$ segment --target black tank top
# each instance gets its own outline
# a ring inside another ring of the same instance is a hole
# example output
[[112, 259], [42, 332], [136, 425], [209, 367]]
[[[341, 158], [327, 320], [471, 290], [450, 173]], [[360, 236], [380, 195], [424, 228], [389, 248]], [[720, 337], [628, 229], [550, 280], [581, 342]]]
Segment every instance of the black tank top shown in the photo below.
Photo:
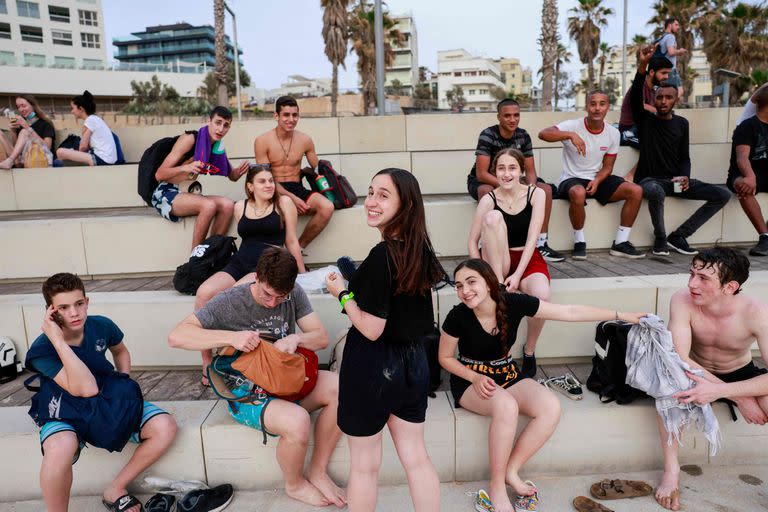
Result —
[[243, 214], [238, 223], [237, 231], [242, 241], [240, 247], [240, 251], [250, 252], [251, 248], [257, 249], [259, 253], [264, 249], [265, 245], [278, 246], [283, 246], [285, 242], [285, 229], [281, 224], [281, 219], [273, 203], [272, 208], [272, 212], [267, 216], [257, 219], [246, 218], [247, 200], [244, 200], [244, 205]]
[[531, 200], [535, 187], [529, 187], [525, 206], [521, 211], [514, 215], [506, 212], [498, 205], [494, 191], [490, 193], [494, 204], [494, 210], [500, 211], [502, 215], [507, 228], [508, 244], [509, 247], [520, 247], [525, 245], [527, 238], [532, 215], [532, 207]]

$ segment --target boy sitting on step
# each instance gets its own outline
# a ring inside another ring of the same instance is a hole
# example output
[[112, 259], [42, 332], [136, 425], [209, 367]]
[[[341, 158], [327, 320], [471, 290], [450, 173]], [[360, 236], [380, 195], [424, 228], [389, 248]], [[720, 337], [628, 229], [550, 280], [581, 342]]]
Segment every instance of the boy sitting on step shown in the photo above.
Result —
[[[103, 492], [102, 500], [107, 509], [122, 512], [140, 512], [142, 504], [126, 490], [128, 484], [154, 463], [168, 450], [177, 432], [176, 422], [171, 415], [149, 402], [143, 402], [138, 384], [130, 380], [131, 362], [129, 351], [123, 342], [123, 332], [109, 319], [102, 316], [88, 316], [89, 299], [85, 295], [83, 281], [71, 273], [58, 273], [46, 280], [42, 288], [47, 308], [42, 323], [43, 333], [33, 342], [26, 356], [26, 367], [40, 376], [40, 390], [33, 398], [30, 414], [41, 427], [40, 438], [43, 455], [40, 477], [41, 489], [47, 512], [67, 512], [73, 476], [72, 466], [77, 460], [86, 440], [93, 443], [89, 434], [111, 441], [107, 449], [119, 451], [125, 443], [110, 438], [126, 430], [127, 410], [135, 410], [136, 431], [127, 431], [125, 438], [139, 445], [128, 462]], [[83, 418], [76, 417], [94, 404], [98, 400], [98, 408], [108, 410], [117, 420], [110, 426], [108, 414], [89, 416], [84, 423], [93, 425], [96, 419], [101, 420], [98, 432], [84, 433]], [[111, 352], [115, 367], [106, 358], [106, 350]], [[110, 393], [103, 393], [107, 386]]]

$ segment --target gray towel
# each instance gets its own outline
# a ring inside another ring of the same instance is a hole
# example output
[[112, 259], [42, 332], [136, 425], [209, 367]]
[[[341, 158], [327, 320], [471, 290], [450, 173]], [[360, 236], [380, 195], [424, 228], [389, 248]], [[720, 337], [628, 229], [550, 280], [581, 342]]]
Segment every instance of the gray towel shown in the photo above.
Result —
[[678, 392], [690, 389], [696, 384], [686, 376], [685, 371], [701, 376], [703, 372], [697, 369], [693, 369], [679, 357], [675, 350], [671, 333], [666, 328], [663, 321], [657, 315], [650, 315], [641, 319], [639, 323], [631, 328], [628, 335], [625, 363], [627, 367], [626, 383], [645, 392], [656, 399], [656, 408], [669, 435], [668, 443], [672, 443], [673, 436], [680, 443], [680, 430], [693, 423], [703, 433], [710, 444], [710, 454], [714, 456], [721, 443], [721, 439], [718, 422], [711, 405], [683, 404], [671, 396]]

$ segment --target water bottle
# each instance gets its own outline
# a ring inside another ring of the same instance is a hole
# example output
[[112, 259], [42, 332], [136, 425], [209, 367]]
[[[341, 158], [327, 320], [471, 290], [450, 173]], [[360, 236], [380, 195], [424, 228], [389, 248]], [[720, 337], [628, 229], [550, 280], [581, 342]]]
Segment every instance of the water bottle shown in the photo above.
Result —
[[319, 191], [331, 202], [335, 202], [335, 197], [331, 189], [326, 177], [322, 175], [318, 175], [315, 181]]

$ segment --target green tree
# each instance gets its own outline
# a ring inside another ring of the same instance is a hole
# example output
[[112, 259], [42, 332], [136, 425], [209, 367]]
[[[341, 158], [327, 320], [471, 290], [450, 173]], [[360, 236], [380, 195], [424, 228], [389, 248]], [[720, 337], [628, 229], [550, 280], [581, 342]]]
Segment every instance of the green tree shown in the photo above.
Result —
[[555, 69], [554, 82], [554, 109], [557, 110], [560, 97], [569, 97], [562, 94], [564, 90], [560, 82], [564, 78], [569, 82], [569, 77], [568, 73], [562, 72], [561, 69], [563, 65], [571, 62], [572, 54], [563, 44], [558, 43], [556, 49], [556, 56], [554, 65]]
[[604, 75], [605, 65], [612, 52], [611, 48], [606, 42], [602, 42], [599, 47], [600, 53], [598, 58], [599, 66], [599, 78], [598, 83], [600, 88], [603, 88], [604, 84]]
[[402, 82], [398, 79], [393, 79], [390, 85], [385, 88], [385, 93], [391, 95], [400, 96], [405, 95]]
[[[357, 56], [357, 67], [361, 79], [363, 99], [367, 114], [372, 113], [376, 103], [376, 80], [374, 18], [374, 5], [366, 0], [360, 0], [353, 8], [349, 16], [349, 32], [353, 50]], [[390, 67], [394, 60], [393, 44], [400, 46], [404, 45], [405, 39], [403, 34], [395, 27], [396, 23], [385, 9], [383, 14], [384, 48], [384, 67]], [[387, 6], [383, 5], [383, 9]]]
[[756, 69], [752, 71], [751, 78], [752, 82], [757, 88], [768, 82], [768, 69]]
[[200, 115], [209, 111], [211, 104], [201, 98], [182, 98], [175, 88], [161, 82], [155, 74], [149, 81], [131, 81], [132, 99], [123, 110], [124, 113], [132, 114], [175, 115]]
[[605, 78], [603, 85], [603, 90], [608, 93], [609, 101], [610, 106], [616, 105], [617, 101], [621, 96], [621, 84], [619, 79], [612, 76], [610, 76]]
[[556, 0], [544, 0], [542, 6], [541, 35], [538, 41], [539, 43], [542, 57], [542, 65], [540, 71], [542, 78], [542, 109], [548, 111], [552, 109], [553, 86], [554, 77], [556, 77], [555, 62], [557, 55], [557, 48], [559, 44], [558, 23], [558, 12]]
[[452, 111], [462, 112], [466, 102], [463, 91], [462, 87], [458, 85], [454, 85], [452, 89], [446, 91], [446, 99], [448, 102]]
[[[218, 90], [218, 80], [215, 72], [210, 72], [204, 77], [203, 84], [198, 90], [198, 95], [203, 97], [209, 104], [220, 104], [226, 106], [228, 103], [228, 98], [236, 96], [235, 66], [233, 62], [228, 62], [226, 72], [227, 100], [223, 103], [219, 103]], [[250, 86], [251, 82], [251, 77], [242, 67], [240, 70], [240, 81], [241, 89]]]
[[568, 27], [570, 38], [576, 42], [580, 60], [583, 64], [587, 64], [588, 74], [588, 81], [591, 85], [595, 83], [594, 62], [600, 45], [601, 29], [607, 27], [608, 23], [607, 18], [615, 14], [613, 10], [602, 5], [602, 0], [578, 0], [578, 5], [568, 11], [573, 15], [568, 18]]
[[338, 67], [342, 66], [346, 71], [345, 61], [349, 36], [348, 11], [349, 0], [321, 0], [321, 5], [323, 9], [323, 25], [322, 34], [325, 44], [325, 54], [332, 65], [331, 104], [331, 114], [334, 118], [337, 114], [338, 88]]
[[508, 97], [508, 92], [501, 87], [497, 86], [492, 86], [489, 91], [489, 94], [494, 98], [499, 101]]

